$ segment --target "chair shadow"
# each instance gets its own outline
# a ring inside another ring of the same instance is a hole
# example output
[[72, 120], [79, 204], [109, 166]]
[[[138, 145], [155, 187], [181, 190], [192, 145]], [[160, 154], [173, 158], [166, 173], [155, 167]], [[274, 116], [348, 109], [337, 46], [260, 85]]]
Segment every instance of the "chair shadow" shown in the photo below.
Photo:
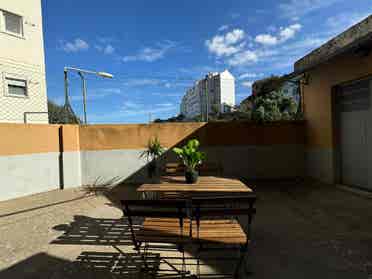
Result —
[[[67, 245], [80, 245], [107, 246], [115, 248], [117, 252], [113, 252], [83, 251], [73, 263], [74, 271], [85, 274], [90, 278], [107, 278], [107, 274], [110, 274], [111, 278], [137, 278], [136, 273], [143, 274], [138, 278], [144, 278], [150, 274], [159, 278], [180, 278], [176, 271], [181, 269], [180, 263], [181, 257], [167, 257], [167, 255], [160, 255], [162, 249], [158, 247], [149, 250], [148, 257], [149, 265], [155, 272], [142, 272], [143, 263], [141, 256], [138, 252], [129, 253], [121, 251], [118, 247], [123, 246], [134, 248], [129, 225], [126, 218], [110, 219], [112, 218], [96, 218], [80, 215], [75, 215], [73, 221], [69, 224], [61, 224], [52, 228], [56, 230], [64, 233], [50, 242], [50, 244]], [[214, 270], [214, 274], [209, 274], [208, 277], [220, 278], [218, 274], [226, 274], [232, 267], [225, 264], [221, 265], [221, 261], [215, 261], [215, 255], [207, 254], [200, 257], [203, 266], [210, 267]], [[189, 245], [185, 250], [190, 256], [186, 264], [187, 268], [195, 266], [196, 257], [196, 252], [193, 247]], [[173, 270], [159, 270], [160, 262], [166, 263], [169, 268], [173, 266]], [[143, 220], [139, 218], [135, 218], [134, 230], [138, 230]], [[177, 251], [177, 246], [169, 250], [172, 251]]]
[[159, 268], [160, 264], [160, 255], [155, 253], [147, 254], [146, 258], [147, 272], [142, 272], [145, 267], [142, 257], [138, 253], [98, 252], [82, 252], [77, 258], [74, 263], [77, 270], [86, 274], [86, 275], [97, 276], [93, 278], [144, 278], [154, 276]]
[[[61, 224], [53, 227], [54, 230], [63, 231], [63, 234], [50, 242], [50, 244], [83, 245], [107, 245], [111, 246], [124, 245], [132, 245], [132, 238], [127, 220], [123, 218], [116, 219], [104, 218], [95, 218], [79, 215], [75, 215], [73, 221], [69, 224]], [[136, 230], [137, 225], [133, 226]]]

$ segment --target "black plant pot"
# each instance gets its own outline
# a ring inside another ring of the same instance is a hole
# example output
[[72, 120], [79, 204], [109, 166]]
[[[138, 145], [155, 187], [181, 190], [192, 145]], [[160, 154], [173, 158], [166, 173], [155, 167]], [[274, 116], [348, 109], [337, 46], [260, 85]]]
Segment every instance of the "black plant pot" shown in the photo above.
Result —
[[148, 177], [151, 178], [155, 177], [157, 172], [157, 165], [155, 161], [150, 161], [152, 162], [148, 163], [147, 167]]
[[189, 184], [195, 184], [197, 182], [199, 174], [198, 173], [196, 170], [186, 170], [185, 175], [186, 183]]

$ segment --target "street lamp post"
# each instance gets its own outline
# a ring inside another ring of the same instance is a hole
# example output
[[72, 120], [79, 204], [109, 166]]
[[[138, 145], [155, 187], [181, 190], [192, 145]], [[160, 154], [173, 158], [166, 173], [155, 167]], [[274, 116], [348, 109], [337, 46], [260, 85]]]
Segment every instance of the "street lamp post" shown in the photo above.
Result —
[[84, 121], [85, 124], [87, 124], [87, 120], [86, 105], [86, 80], [84, 76], [81, 72], [78, 72], [79, 76], [81, 77], [82, 83], [83, 102]]
[[82, 81], [82, 90], [83, 100], [84, 120], [84, 124], [87, 124], [87, 118], [86, 101], [87, 93], [86, 80], [83, 74], [93, 74], [97, 76], [99, 76], [103, 78], [113, 78], [113, 75], [109, 73], [86, 70], [81, 69], [72, 67], [65, 67], [64, 70], [64, 77], [65, 83], [64, 81], [65, 87], [65, 99], [66, 105], [69, 101], [68, 96], [68, 77], [67, 72], [69, 71], [73, 71], [77, 72], [80, 77]]

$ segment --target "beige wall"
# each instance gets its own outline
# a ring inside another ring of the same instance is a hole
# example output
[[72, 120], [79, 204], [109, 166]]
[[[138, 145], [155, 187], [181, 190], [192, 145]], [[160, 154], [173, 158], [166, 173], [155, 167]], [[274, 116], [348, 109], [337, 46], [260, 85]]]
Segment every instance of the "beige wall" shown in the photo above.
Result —
[[1, 50], [0, 55], [2, 58], [6, 58], [23, 63], [37, 66], [41, 72], [44, 72], [44, 55], [43, 30], [41, 8], [41, 0], [1, 0], [0, 5], [0, 9], [22, 16], [24, 20], [24, 40], [17, 37], [2, 33], [0, 33], [0, 42]]
[[307, 146], [310, 148], [333, 148], [332, 121], [331, 93], [332, 87], [341, 83], [372, 75], [372, 54], [367, 57], [359, 57], [355, 55], [346, 55], [342, 57], [335, 58], [307, 73], [310, 75], [309, 85], [304, 86], [304, 111], [307, 122]]
[[304, 115], [307, 123], [306, 136], [306, 171], [308, 175], [324, 182], [332, 184], [337, 182], [335, 172], [335, 148], [334, 143], [332, 105], [332, 88], [337, 85], [350, 81], [360, 79], [372, 75], [372, 57], [371, 53], [368, 57], [361, 57], [354, 54], [350, 54], [335, 58], [327, 62], [308, 72], [309, 76], [309, 84], [303, 86], [304, 110]]
[[[47, 112], [47, 105], [44, 50], [41, 0], [0, 0], [0, 10], [4, 10], [19, 15], [23, 17], [23, 24], [24, 36], [23, 38], [6, 33], [0, 31], [0, 122], [20, 123], [24, 123], [24, 112]], [[28, 97], [16, 97], [6, 95], [7, 89], [4, 82], [5, 76], [27, 80], [28, 84]], [[42, 114], [35, 114], [33, 113], [26, 116], [27, 123], [48, 123], [48, 118], [46, 113]]]

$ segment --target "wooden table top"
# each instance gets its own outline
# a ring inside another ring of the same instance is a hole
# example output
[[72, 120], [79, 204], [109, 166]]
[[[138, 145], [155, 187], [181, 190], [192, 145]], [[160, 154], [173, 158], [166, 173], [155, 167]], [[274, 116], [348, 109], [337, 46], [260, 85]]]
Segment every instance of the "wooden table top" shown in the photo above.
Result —
[[161, 182], [157, 184], [144, 184], [139, 187], [136, 191], [143, 192], [215, 192], [224, 193], [222, 192], [231, 193], [252, 193], [253, 191], [242, 182], [238, 179], [224, 178], [209, 176], [201, 176], [196, 184], [186, 184], [184, 177], [178, 176], [175, 177], [171, 176], [161, 177]]

